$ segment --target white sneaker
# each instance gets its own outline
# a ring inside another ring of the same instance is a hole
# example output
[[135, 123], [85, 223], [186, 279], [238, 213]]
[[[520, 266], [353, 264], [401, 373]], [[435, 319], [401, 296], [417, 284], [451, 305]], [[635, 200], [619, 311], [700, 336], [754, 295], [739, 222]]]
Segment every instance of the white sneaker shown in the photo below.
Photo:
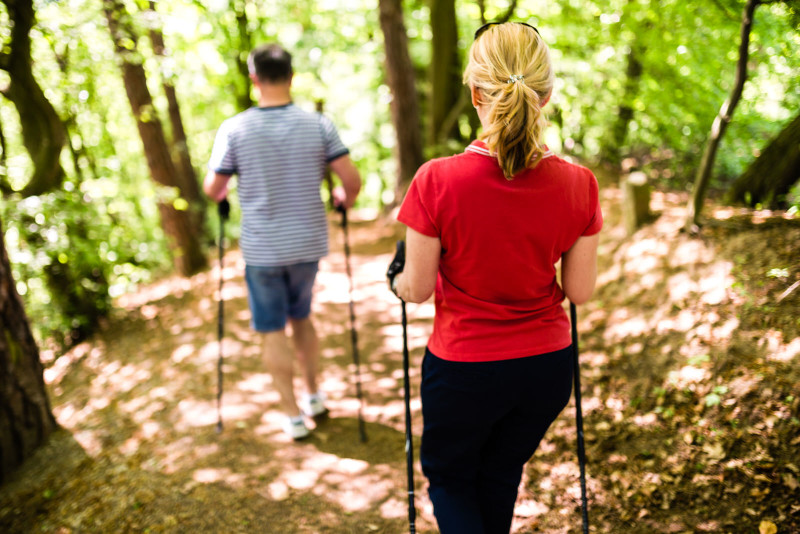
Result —
[[318, 392], [313, 394], [304, 394], [300, 400], [299, 405], [302, 412], [307, 416], [313, 418], [317, 418], [326, 416], [329, 410], [325, 407], [324, 402], [326, 398], [323, 392]]
[[283, 426], [283, 431], [295, 441], [302, 440], [310, 435], [310, 431], [305, 424], [302, 416], [292, 417], [287, 416], [284, 421]]

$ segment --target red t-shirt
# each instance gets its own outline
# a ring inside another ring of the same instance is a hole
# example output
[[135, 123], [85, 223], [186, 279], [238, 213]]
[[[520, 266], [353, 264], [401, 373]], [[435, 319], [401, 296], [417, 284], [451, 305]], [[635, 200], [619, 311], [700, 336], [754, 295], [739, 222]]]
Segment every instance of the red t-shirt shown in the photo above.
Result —
[[579, 237], [600, 232], [603, 220], [598, 198], [598, 184], [592, 172], [549, 153], [535, 166], [506, 181], [496, 160], [482, 142], [474, 141], [463, 154], [429, 161], [418, 170], [399, 211], [398, 220], [422, 234], [441, 239], [442, 250], [435, 292], [435, 320], [428, 348], [440, 358], [458, 361], [494, 361], [536, 355], [566, 348], [571, 342], [568, 319], [562, 305], [564, 294], [557, 282], [555, 264]]

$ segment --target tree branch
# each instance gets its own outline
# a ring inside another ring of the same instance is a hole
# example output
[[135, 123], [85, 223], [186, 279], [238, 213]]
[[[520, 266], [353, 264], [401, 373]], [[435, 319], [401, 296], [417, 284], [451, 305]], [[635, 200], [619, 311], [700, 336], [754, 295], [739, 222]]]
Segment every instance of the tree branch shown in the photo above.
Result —
[[[518, 0], [512, 0], [512, 1], [505, 13], [501, 16], [495, 20], [495, 22], [502, 23], [509, 21], [511, 17], [512, 17], [517, 6]], [[480, 11], [481, 23], [482, 25], [487, 23], [485, 12], [486, 9], [485, 0], [476, 0]]]
[[516, 8], [517, 4], [517, 0], [512, 0], [512, 1], [507, 10], [505, 14], [501, 17], [500, 16], [499, 22], [506, 22], [510, 19], [514, 12]]
[[724, 5], [718, 0], [712, 0], [712, 3], [716, 5], [719, 9], [721, 11], [724, 13], [726, 17], [732, 20], [737, 21], [740, 19], [737, 13], [731, 11]]
[[466, 90], [462, 90], [459, 95], [459, 97], [442, 122], [440, 129], [436, 137], [437, 144], [444, 145], [448, 137], [449, 132], [451, 132], [461, 115], [469, 100], [470, 93]]
[[687, 216], [684, 229], [691, 234], [696, 233], [699, 228], [699, 220], [708, 184], [710, 180], [717, 151], [730, 120], [742, 94], [747, 75], [748, 50], [751, 30], [753, 25], [756, 8], [759, 4], [759, 0], [747, 0], [742, 15], [740, 32], [739, 57], [736, 67], [735, 80], [730, 96], [723, 104], [714, 120], [708, 140], [696, 174], [691, 198], [687, 206]]

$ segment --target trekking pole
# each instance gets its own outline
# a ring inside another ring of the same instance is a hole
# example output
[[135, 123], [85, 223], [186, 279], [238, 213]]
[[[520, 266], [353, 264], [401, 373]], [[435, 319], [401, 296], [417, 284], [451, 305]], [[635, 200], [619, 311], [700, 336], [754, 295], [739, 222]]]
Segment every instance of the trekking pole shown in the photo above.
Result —
[[[407, 464], [408, 498], [409, 507], [408, 512], [410, 533], [415, 534], [415, 521], [416, 513], [414, 499], [413, 444], [411, 421], [410, 398], [409, 355], [408, 347], [406, 302], [401, 298], [403, 343], [404, 402], [405, 406], [405, 445]], [[396, 254], [387, 271], [390, 287], [396, 295], [394, 284], [395, 277], [403, 270], [405, 258], [404, 241], [400, 240], [397, 244]]]
[[415, 534], [415, 515], [416, 515], [414, 499], [413, 447], [411, 421], [410, 398], [409, 357], [407, 334], [407, 327], [406, 304], [401, 298], [402, 313], [403, 345], [404, 396], [405, 408], [405, 427], [406, 439], [405, 444], [407, 463], [408, 495], [409, 509], [408, 509], [410, 533]]
[[576, 408], [577, 444], [578, 456], [580, 471], [582, 518], [583, 534], [589, 534], [589, 526], [587, 496], [586, 483], [586, 458], [585, 454], [583, 422], [581, 403], [580, 370], [579, 363], [578, 337], [577, 328], [577, 313], [575, 304], [570, 301], [570, 314], [572, 334], [572, 340], [574, 360], [574, 384]]
[[353, 293], [354, 286], [350, 264], [350, 252], [347, 219], [347, 209], [340, 205], [335, 208], [342, 213], [342, 225], [344, 236], [344, 245], [346, 264], [346, 270], [349, 282], [349, 307], [351, 331], [351, 338], [353, 357], [356, 369], [356, 390], [359, 403], [358, 412], [358, 423], [360, 440], [363, 444], [367, 439], [362, 412], [363, 408], [363, 400], [360, 375], [360, 366], [357, 335], [355, 320]]
[[230, 205], [227, 199], [223, 199], [218, 204], [218, 210], [220, 221], [219, 241], [218, 245], [219, 259], [219, 285], [218, 308], [218, 349], [217, 374], [217, 406], [218, 420], [216, 429], [217, 433], [221, 433], [223, 429], [223, 423], [221, 409], [223, 381], [223, 372], [222, 368], [223, 356], [224, 316], [224, 301], [222, 292], [223, 284], [224, 244], [224, 221], [229, 218], [230, 209]]

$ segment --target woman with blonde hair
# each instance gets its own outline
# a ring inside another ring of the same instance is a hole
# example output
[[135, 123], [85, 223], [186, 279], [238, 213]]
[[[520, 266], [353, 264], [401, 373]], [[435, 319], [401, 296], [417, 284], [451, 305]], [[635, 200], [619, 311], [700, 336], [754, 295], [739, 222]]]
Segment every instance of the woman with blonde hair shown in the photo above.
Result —
[[[421, 463], [440, 530], [444, 534], [509, 533], [523, 468], [549, 427], [570, 399], [573, 368], [569, 321], [562, 305], [565, 296], [577, 305], [589, 300], [595, 285], [598, 236], [602, 223], [597, 181], [589, 170], [556, 157], [542, 142], [547, 122], [542, 109], [551, 97], [554, 79], [548, 48], [535, 28], [525, 23], [490, 23], [476, 31], [464, 77], [483, 128], [480, 136], [462, 154], [430, 161], [419, 169], [399, 210], [398, 220], [408, 226], [404, 271], [389, 280], [393, 290], [406, 302], [424, 302], [435, 291], [435, 320], [422, 365], [421, 399], [424, 422], [421, 449]], [[561, 259], [560, 285], [555, 265]]]

